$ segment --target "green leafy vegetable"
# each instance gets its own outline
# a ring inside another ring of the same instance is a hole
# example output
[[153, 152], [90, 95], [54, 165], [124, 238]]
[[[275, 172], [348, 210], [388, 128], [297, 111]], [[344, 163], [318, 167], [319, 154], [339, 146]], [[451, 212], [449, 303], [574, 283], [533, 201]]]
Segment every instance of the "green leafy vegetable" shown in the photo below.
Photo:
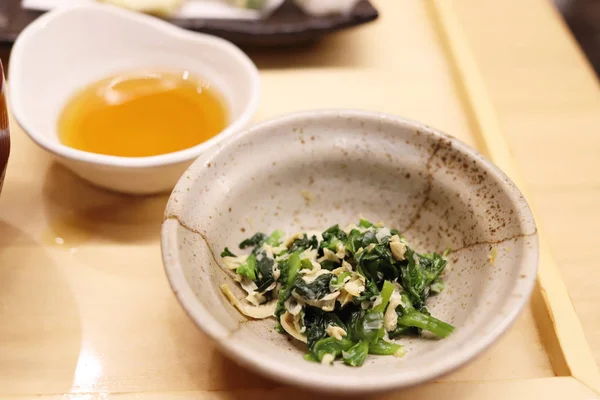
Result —
[[322, 249], [326, 248], [334, 252], [336, 252], [338, 244], [343, 243], [347, 236], [345, 232], [340, 229], [338, 225], [334, 225], [326, 230], [322, 234], [323, 240], [320, 245], [321, 250]]
[[389, 337], [393, 339], [394, 338], [404, 335], [407, 335], [411, 333], [415, 333], [418, 331], [414, 328], [409, 326], [399, 325], [397, 328], [390, 332], [389, 333]]
[[259, 250], [256, 256], [257, 264], [257, 268], [259, 272], [259, 276], [257, 280], [258, 292], [262, 292], [266, 290], [276, 281], [273, 275], [273, 267], [275, 263], [275, 260], [267, 256], [265, 250]]
[[324, 356], [328, 354], [332, 354], [334, 359], [342, 354], [343, 352], [348, 351], [354, 346], [354, 342], [348, 339], [344, 339], [338, 340], [331, 337], [327, 337], [316, 342], [312, 349], [312, 353], [318, 361], [322, 361]]
[[280, 272], [279, 282], [285, 285], [291, 285], [296, 278], [297, 274], [301, 267], [301, 261], [297, 253], [294, 253], [287, 258], [287, 259], [279, 261], [278, 265]]
[[340, 262], [339, 261], [337, 262], [329, 260], [323, 260], [325, 261], [321, 262], [321, 268], [324, 269], [331, 271], [339, 267], [340, 266]]
[[244, 249], [250, 247], [256, 247], [262, 244], [265, 240], [267, 236], [263, 233], [258, 232], [251, 237], [247, 239], [246, 239], [239, 244], [239, 249]]
[[288, 252], [300, 252], [311, 248], [316, 250], [318, 247], [318, 240], [314, 235], [309, 238], [305, 233], [301, 239], [296, 239], [288, 250]]
[[409, 248], [407, 248], [405, 254], [407, 261], [406, 266], [401, 267], [401, 277], [402, 285], [409, 294], [411, 302], [419, 309], [423, 307], [429, 294], [431, 285], [439, 276], [445, 267], [447, 263], [438, 253], [428, 254], [423, 254], [419, 255]]
[[[437, 253], [417, 253], [400, 234], [398, 230], [385, 228], [362, 218], [358, 225], [344, 230], [337, 224], [329, 227], [320, 235], [296, 234], [293, 240], [286, 240], [283, 232], [275, 230], [269, 236], [259, 232], [239, 244], [240, 249], [248, 249], [248, 256], [238, 257], [226, 247], [221, 254], [229, 269], [234, 269], [242, 286], [248, 293], [249, 307], [276, 299], [274, 314], [279, 332], [307, 342], [308, 352], [304, 359], [315, 362], [330, 363], [337, 359], [351, 366], [362, 366], [368, 354], [386, 356], [403, 356], [403, 346], [387, 340], [406, 335], [421, 335], [424, 330], [442, 338], [451, 334], [455, 327], [432, 316], [425, 305], [430, 295], [441, 293], [444, 288], [442, 274], [447, 264], [444, 256]], [[384, 323], [384, 314], [397, 313], [397, 322], [394, 327]], [[397, 245], [399, 238], [402, 243], [400, 256]]]
[[360, 296], [354, 298], [355, 303], [361, 303], [365, 301], [369, 301], [379, 295], [379, 290], [377, 286], [377, 283], [373, 280], [368, 280], [366, 284], [366, 289], [362, 292]]
[[403, 352], [403, 347], [400, 345], [383, 340], [379, 340], [378, 342], [373, 344], [369, 344], [369, 348], [368, 350], [369, 354], [380, 355], [398, 355], [398, 352]]
[[371, 343], [375, 343], [384, 336], [385, 332], [383, 325], [383, 313], [379, 312], [367, 312], [359, 309], [352, 314], [348, 323], [348, 334], [354, 341], [365, 340]]
[[248, 256], [248, 257], [245, 263], [241, 265], [236, 269], [236, 273], [247, 278], [251, 280], [256, 280], [256, 255], [252, 254]]
[[426, 313], [417, 311], [413, 306], [408, 295], [406, 293], [402, 293], [402, 302], [398, 308], [398, 326], [414, 327], [429, 331], [439, 337], [444, 338], [448, 336], [453, 332], [454, 328], [453, 326], [437, 319]]
[[376, 236], [376, 232], [372, 230], [369, 230], [364, 233], [360, 239], [360, 246], [364, 249], [365, 249], [371, 244], [378, 244], [378, 240]]
[[287, 285], [291, 285], [294, 281], [295, 280], [299, 270], [300, 270], [301, 262], [298, 255], [295, 253], [289, 257], [288, 262], [288, 270], [286, 279], [284, 281]]
[[433, 280], [439, 276], [447, 264], [447, 262], [440, 254], [436, 253], [430, 254], [420, 254], [420, 263], [426, 275], [427, 283], [431, 283]]
[[312, 270], [313, 268], [313, 266], [309, 259], [302, 259], [301, 262], [301, 268], [304, 269]]
[[330, 291], [333, 292], [338, 290], [344, 286], [345, 280], [351, 276], [351, 272], [344, 272], [342, 273], [336, 277], [331, 279], [330, 284]]
[[280, 240], [283, 235], [283, 232], [279, 230], [275, 230], [266, 240], [266, 244], [270, 245], [271, 246], [276, 246], [280, 244]]
[[367, 220], [361, 218], [358, 226], [364, 228], [369, 228], [374, 226], [374, 224]]
[[373, 308], [374, 313], [375, 312], [379, 312], [383, 313], [385, 310], [389, 302], [389, 300], [394, 290], [394, 286], [391, 282], [386, 280], [387, 281], [384, 281], [383, 287], [380, 296], [381, 294], [382, 301], [379, 305]]
[[327, 336], [326, 330], [328, 326], [336, 326], [346, 330], [346, 326], [335, 312], [326, 312], [315, 307], [307, 306], [305, 310], [304, 322], [306, 327], [307, 342], [309, 349], [312, 349], [315, 343], [322, 339], [326, 338]]
[[344, 363], [351, 366], [359, 366], [363, 365], [369, 351], [369, 341], [363, 340], [356, 344], [346, 351], [342, 351], [343, 361]]
[[319, 275], [313, 282], [307, 283], [302, 279], [298, 279], [295, 284], [295, 289], [296, 293], [302, 297], [307, 300], [319, 300], [321, 299], [330, 293], [329, 288], [330, 282], [332, 278], [332, 274]]
[[438, 277], [432, 283], [430, 287], [430, 292], [436, 294], [438, 294], [442, 292], [445, 286], [444, 282]]
[[222, 252], [221, 252], [220, 256], [223, 257], [236, 257], [236, 255], [230, 251], [226, 246]]
[[362, 247], [362, 236], [361, 232], [357, 229], [352, 229], [346, 239], [344, 243], [345, 243], [346, 250], [350, 252], [352, 254], [357, 253], [358, 249]]
[[391, 252], [389, 245], [387, 244], [376, 244], [369, 249], [367, 244], [367, 249], [357, 256], [357, 262], [364, 274], [366, 278], [376, 281], [378, 283], [384, 279], [393, 280], [397, 279], [399, 274], [398, 268]]

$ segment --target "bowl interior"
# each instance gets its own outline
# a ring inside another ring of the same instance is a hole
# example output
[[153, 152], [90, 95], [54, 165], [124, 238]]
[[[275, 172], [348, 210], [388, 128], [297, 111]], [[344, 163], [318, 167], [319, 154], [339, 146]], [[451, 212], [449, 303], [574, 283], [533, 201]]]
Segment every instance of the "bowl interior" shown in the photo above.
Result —
[[16, 42], [12, 58], [11, 85], [13, 106], [20, 121], [31, 134], [41, 135], [48, 139], [57, 140], [56, 126], [58, 117], [65, 103], [75, 91], [93, 82], [116, 73], [139, 69], [161, 69], [186, 70], [205, 79], [221, 93], [227, 105], [232, 123], [241, 117], [256, 94], [255, 69], [241, 51], [226, 41], [206, 35], [187, 32], [152, 17], [141, 15], [104, 5], [94, 5], [50, 12], [29, 26]]
[[[193, 319], [237, 360], [284, 380], [329, 390], [374, 390], [416, 383], [448, 371], [466, 361], [493, 341], [509, 325], [526, 301], [531, 289], [537, 265], [537, 238], [535, 225], [526, 203], [517, 189], [502, 173], [465, 145], [427, 127], [388, 116], [356, 112], [315, 112], [286, 117], [262, 124], [200, 159], [182, 177], [170, 200], [163, 229], [163, 252], [170, 281], [181, 302]], [[455, 325], [457, 330], [447, 339], [406, 338], [398, 341], [406, 346], [407, 355], [403, 358], [369, 356], [363, 368], [353, 368], [342, 365], [324, 366], [303, 361], [303, 346], [274, 331], [275, 320], [250, 321], [239, 314], [220, 293], [219, 285], [224, 282], [235, 285], [219, 266], [219, 253], [226, 246], [236, 250], [239, 242], [257, 231], [269, 232], [278, 228], [291, 234], [301, 230], [323, 230], [333, 224], [357, 223], [360, 216], [398, 228], [419, 252], [452, 250], [445, 275], [446, 289], [427, 303], [432, 314]]]

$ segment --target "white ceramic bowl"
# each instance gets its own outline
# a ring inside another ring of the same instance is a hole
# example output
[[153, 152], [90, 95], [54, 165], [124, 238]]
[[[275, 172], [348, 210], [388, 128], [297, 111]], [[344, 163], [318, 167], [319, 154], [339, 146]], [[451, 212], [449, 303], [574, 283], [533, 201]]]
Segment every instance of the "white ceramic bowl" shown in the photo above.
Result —
[[[499, 169], [465, 144], [426, 126], [389, 115], [355, 111], [313, 111], [285, 116], [258, 125], [207, 152], [192, 165], [175, 187], [167, 207], [162, 230], [162, 250], [167, 276], [178, 299], [191, 318], [234, 360], [274, 378], [315, 389], [339, 392], [358, 393], [403, 387], [425, 381], [448, 372], [470, 360], [497, 339], [511, 324], [527, 302], [535, 280], [538, 258], [537, 233], [533, 217], [522, 194]], [[445, 275], [446, 289], [427, 303], [432, 314], [456, 326], [455, 333], [440, 341], [420, 338], [401, 339], [408, 352], [404, 358], [370, 356], [363, 367], [353, 368], [339, 364], [328, 366], [303, 361], [302, 356], [305, 350], [274, 330], [275, 320], [248, 321], [230, 305], [218, 288], [225, 281], [233, 288], [237, 286], [221, 268], [219, 253], [226, 246], [235, 250], [240, 241], [257, 231], [270, 232], [278, 228], [290, 233], [308, 229], [324, 229], [333, 224], [356, 222], [360, 215], [399, 229], [420, 252], [452, 250]]]
[[[26, 28], [16, 40], [11, 56], [11, 72], [9, 87], [12, 110], [19, 124], [36, 143], [56, 156], [57, 160], [82, 177], [99, 186], [121, 192], [144, 194], [171, 190], [178, 178], [196, 157], [220, 140], [243, 128], [250, 120], [257, 108], [259, 96], [259, 74], [254, 64], [245, 54], [231, 43], [213, 36], [186, 31], [153, 17], [119, 9], [108, 5], [87, 5], [52, 11], [40, 17]], [[103, 155], [77, 150], [61, 144], [57, 135], [57, 119], [65, 103], [74, 92], [87, 84], [112, 74], [139, 68], [176, 69], [186, 70], [208, 79], [223, 95], [229, 108], [230, 124], [226, 129], [210, 140], [188, 149], [158, 156], [134, 158]]]

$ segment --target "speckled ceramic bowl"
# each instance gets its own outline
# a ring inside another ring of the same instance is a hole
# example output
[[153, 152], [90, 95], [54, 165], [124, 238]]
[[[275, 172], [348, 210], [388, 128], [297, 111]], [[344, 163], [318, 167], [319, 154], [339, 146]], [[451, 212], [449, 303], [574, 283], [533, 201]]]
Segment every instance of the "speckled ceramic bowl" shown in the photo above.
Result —
[[[273, 378], [319, 390], [355, 393], [397, 388], [422, 382], [448, 372], [470, 360], [493, 342], [509, 327], [528, 300], [534, 282], [538, 259], [537, 235], [534, 220], [526, 202], [517, 188], [499, 169], [465, 144], [424, 125], [384, 114], [337, 110], [307, 112], [285, 116], [260, 124], [205, 154], [190, 167], [178, 183], [169, 201], [162, 230], [162, 250], [168, 278], [181, 304], [200, 328], [213, 338], [223, 351], [238, 362]], [[408, 352], [404, 358], [370, 356], [361, 368], [322, 365], [303, 361], [304, 347], [275, 332], [273, 319], [258, 321], [248, 320], [229, 304], [218, 288], [221, 283], [230, 280], [221, 268], [219, 253], [226, 246], [233, 248], [244, 238], [257, 231], [323, 229], [335, 223], [345, 224], [357, 221], [360, 215], [399, 229], [419, 251], [452, 249], [445, 274], [446, 290], [428, 302], [432, 314], [455, 325], [457, 330], [445, 340], [417, 338], [401, 339]]]

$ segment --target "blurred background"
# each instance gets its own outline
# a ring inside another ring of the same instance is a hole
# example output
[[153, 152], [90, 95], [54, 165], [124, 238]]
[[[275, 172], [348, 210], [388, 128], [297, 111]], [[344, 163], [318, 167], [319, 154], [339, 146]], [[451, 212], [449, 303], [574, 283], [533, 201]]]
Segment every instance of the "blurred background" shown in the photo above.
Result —
[[600, 1], [596, 0], [553, 0], [580, 45], [593, 66], [596, 74], [600, 76]]
[[[600, 76], [600, 1], [596, 0], [548, 0], [553, 2], [560, 13], [592, 65], [598, 76]], [[20, 0], [0, 0], [0, 58], [6, 67], [10, 56], [11, 43], [14, 38], [14, 34], [28, 23], [31, 19], [32, 11], [22, 12]], [[522, 2], [523, 6], [526, 6], [526, 2]], [[2, 34], [9, 30], [9, 34]], [[370, 17], [365, 14], [365, 18]]]

